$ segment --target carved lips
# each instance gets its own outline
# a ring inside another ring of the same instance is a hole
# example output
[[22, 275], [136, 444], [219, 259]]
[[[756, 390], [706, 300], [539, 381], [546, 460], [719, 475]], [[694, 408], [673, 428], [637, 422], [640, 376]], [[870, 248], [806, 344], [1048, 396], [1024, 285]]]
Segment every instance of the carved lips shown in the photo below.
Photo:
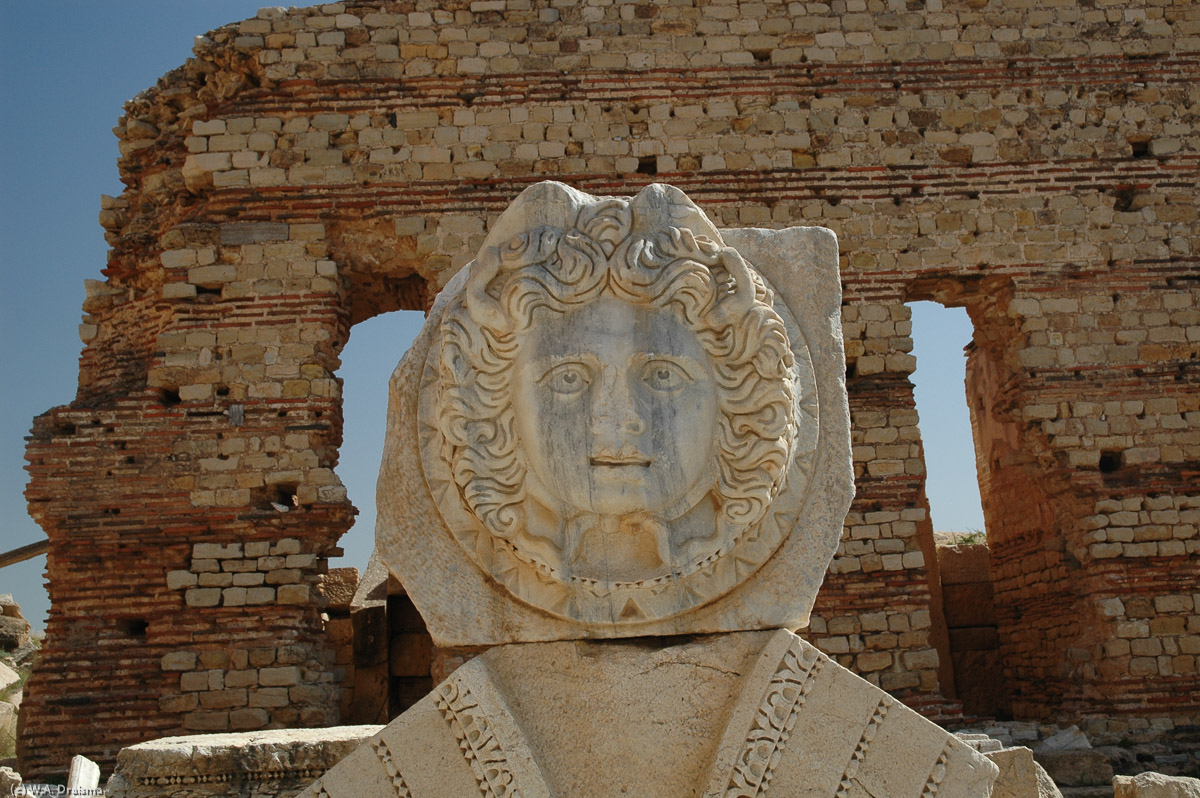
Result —
[[601, 454], [589, 458], [589, 464], [594, 467], [609, 467], [613, 468], [628, 467], [635, 467], [648, 468], [651, 464], [651, 458], [638, 451], [630, 451], [611, 454]]

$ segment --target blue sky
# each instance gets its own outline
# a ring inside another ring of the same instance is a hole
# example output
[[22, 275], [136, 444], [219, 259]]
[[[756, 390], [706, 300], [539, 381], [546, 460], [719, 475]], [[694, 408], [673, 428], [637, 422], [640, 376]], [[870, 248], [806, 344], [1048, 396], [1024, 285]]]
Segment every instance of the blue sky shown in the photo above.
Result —
[[[36, 541], [45, 536], [25, 512], [23, 443], [35, 415], [74, 399], [81, 344], [77, 336], [86, 279], [100, 279], [107, 248], [97, 219], [101, 194], [119, 195], [116, 140], [111, 132], [125, 102], [190, 56], [193, 37], [226, 23], [254, 16], [261, 3], [229, 0], [180, 1], [11, 0], [0, 5], [0, 261], [0, 329], [4, 343], [0, 355], [0, 477], [0, 552]], [[963, 389], [963, 347], [971, 336], [965, 311], [946, 311], [926, 303], [915, 305], [918, 407], [922, 419], [937, 419], [937, 425], [923, 423], [935, 528], [958, 530], [983, 527]], [[387, 377], [420, 324], [420, 313], [396, 313], [355, 326], [338, 374], [346, 379], [346, 431], [339, 472], [362, 515], [343, 541], [347, 557], [331, 565], [365, 566], [374, 530], [374, 482], [382, 450]], [[42, 584], [45, 557], [0, 570], [0, 593], [13, 593], [34, 625], [40, 627], [49, 605]]]

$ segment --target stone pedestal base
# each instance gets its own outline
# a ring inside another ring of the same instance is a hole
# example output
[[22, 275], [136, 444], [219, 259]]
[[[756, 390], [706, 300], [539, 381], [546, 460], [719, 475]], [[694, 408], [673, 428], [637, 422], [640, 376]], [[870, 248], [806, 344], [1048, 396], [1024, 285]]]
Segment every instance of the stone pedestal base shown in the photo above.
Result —
[[797, 797], [980, 798], [987, 795], [998, 770], [983, 755], [835, 663], [789, 631], [759, 631], [687, 638], [643, 638], [635, 641], [563, 642], [498, 646], [470, 662], [313, 785], [303, 798], [380, 798], [399, 795], [426, 798], [509, 795], [580, 798], [636, 795], [645, 798], [759, 795]]

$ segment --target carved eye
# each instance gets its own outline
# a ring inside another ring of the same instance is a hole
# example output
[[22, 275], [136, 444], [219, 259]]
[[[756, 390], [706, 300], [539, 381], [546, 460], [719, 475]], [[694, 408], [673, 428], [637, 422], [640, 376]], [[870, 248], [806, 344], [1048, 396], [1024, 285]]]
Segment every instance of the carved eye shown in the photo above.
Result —
[[553, 392], [565, 396], [571, 396], [581, 392], [592, 382], [586, 366], [575, 361], [558, 365], [552, 368], [543, 375], [539, 382]]
[[670, 361], [660, 359], [647, 362], [643, 368], [642, 377], [643, 383], [653, 390], [663, 392], [669, 392], [677, 390], [686, 384], [692, 382], [690, 375], [679, 365]]

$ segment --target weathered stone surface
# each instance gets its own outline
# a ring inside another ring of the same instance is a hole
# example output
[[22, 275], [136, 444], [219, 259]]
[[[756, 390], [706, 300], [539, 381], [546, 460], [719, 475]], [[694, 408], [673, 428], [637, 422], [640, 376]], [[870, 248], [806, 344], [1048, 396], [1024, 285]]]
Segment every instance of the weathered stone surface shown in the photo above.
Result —
[[164, 738], [122, 749], [118, 757], [116, 769], [104, 789], [108, 798], [161, 798], [168, 784], [171, 798], [290, 798], [352, 751], [362, 741], [380, 730], [380, 726], [346, 726], [327, 729], [281, 730]]
[[1200, 798], [1200, 779], [1184, 777], [1173, 777], [1154, 772], [1146, 772], [1133, 776], [1116, 776], [1113, 780], [1114, 798]]
[[454, 798], [482, 793], [597, 798], [619, 795], [672, 798], [685, 795], [882, 796], [905, 798], [930, 795], [978, 798], [986, 793], [997, 768], [960, 741], [844, 669], [788, 631], [760, 631], [697, 637], [689, 640], [587, 641], [505, 645], [493, 648], [460, 668], [431, 694], [350, 755], [304, 793], [307, 798], [365, 798], [400, 795]]
[[0, 660], [0, 697], [4, 696], [8, 689], [19, 682], [21, 677], [16, 671], [4, 662]]
[[1000, 740], [994, 738], [987, 734], [973, 732], [962, 731], [954, 733], [956, 737], [978, 752], [986, 754], [1002, 750], [1004, 746]]
[[1047, 738], [1037, 745], [1035, 749], [1037, 753], [1041, 753], [1074, 750], [1084, 750], [1091, 749], [1092, 745], [1086, 735], [1075, 724], [1065, 729], [1060, 731]]
[[94, 791], [99, 787], [100, 770], [98, 765], [85, 757], [77, 755], [71, 758], [67, 786], [69, 793], [73, 791], [80, 794], [87, 794], [87, 791]]
[[0, 615], [0, 650], [9, 651], [14, 651], [28, 644], [29, 640], [30, 623], [18, 614], [14, 615]]
[[11, 703], [6, 701], [0, 701], [0, 755], [7, 757], [12, 756], [17, 749], [17, 728], [18, 708]]
[[327, 609], [342, 612], [349, 612], [359, 581], [357, 568], [339, 568], [332, 569], [324, 575], [320, 589], [327, 602]]
[[[0, 593], [0, 615], [11, 617], [22, 618], [23, 616], [20, 610], [19, 606], [10, 593]], [[90, 281], [94, 283], [98, 281]]]
[[17, 772], [10, 768], [6, 767], [0, 767], [0, 798], [11, 798], [14, 794], [16, 788], [22, 784], [22, 778]]
[[357, 584], [355, 594], [351, 602], [351, 609], [356, 610], [371, 606], [381, 606], [386, 604], [388, 592], [388, 581], [391, 577], [387, 567], [380, 558], [378, 550], [373, 550], [366, 569], [361, 576]]
[[999, 767], [999, 774], [993, 786], [990, 798], [1062, 798], [1062, 794], [1044, 769], [1034, 760], [1032, 751], [1025, 747], [1012, 747], [986, 753], [987, 758]]
[[591, 197], [554, 182], [528, 188], [497, 221], [476, 258], [441, 294], [420, 336], [392, 377], [387, 442], [380, 478], [377, 549], [421, 612], [439, 646], [804, 626], [836, 541], [852, 490], [834, 238], [821, 229], [717, 231], [700, 210], [675, 188], [653, 185], [631, 200]]
[[286, 241], [289, 237], [289, 225], [280, 223], [228, 223], [220, 226], [220, 240], [223, 245], [239, 245], [277, 241]]
[[1113, 769], [1106, 757], [1100, 752], [1090, 749], [1068, 749], [1062, 750], [1033, 751], [1036, 761], [1044, 768], [1056, 785], [1062, 788], [1073, 787], [1106, 786], [1110, 784], [1113, 778]]
[[989, 550], [986, 543], [958, 543], [937, 546], [937, 553], [942, 585], [951, 585], [991, 583]]

